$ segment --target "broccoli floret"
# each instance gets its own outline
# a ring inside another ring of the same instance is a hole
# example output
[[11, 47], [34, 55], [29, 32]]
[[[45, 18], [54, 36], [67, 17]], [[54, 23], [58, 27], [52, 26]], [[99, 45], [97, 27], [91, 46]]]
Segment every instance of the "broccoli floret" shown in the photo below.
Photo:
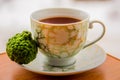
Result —
[[6, 51], [9, 58], [13, 61], [17, 62], [19, 64], [27, 64], [36, 58], [37, 52], [38, 51], [37, 47], [37, 43], [32, 39], [31, 32], [27, 31], [23, 31], [22, 33], [19, 33], [14, 36], [8, 40], [7, 44], [6, 45]]

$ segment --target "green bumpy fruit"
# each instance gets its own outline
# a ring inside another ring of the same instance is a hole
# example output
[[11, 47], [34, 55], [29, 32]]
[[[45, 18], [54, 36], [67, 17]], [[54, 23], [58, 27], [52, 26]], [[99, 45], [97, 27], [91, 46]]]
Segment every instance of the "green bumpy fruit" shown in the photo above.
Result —
[[6, 51], [9, 58], [13, 61], [17, 62], [19, 64], [27, 64], [34, 60], [36, 57], [38, 49], [37, 48], [37, 43], [32, 39], [31, 32], [27, 31], [23, 31], [22, 33], [19, 33], [14, 36], [8, 40], [6, 47]]

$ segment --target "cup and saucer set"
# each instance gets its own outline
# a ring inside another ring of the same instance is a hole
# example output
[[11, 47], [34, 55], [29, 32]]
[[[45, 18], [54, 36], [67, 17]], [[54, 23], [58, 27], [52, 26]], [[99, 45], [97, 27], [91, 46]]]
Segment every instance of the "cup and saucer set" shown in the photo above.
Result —
[[[89, 21], [89, 14], [83, 11], [69, 8], [49, 8], [47, 9], [39, 10], [32, 13], [31, 16], [31, 27], [32, 33], [35, 39], [39, 45], [39, 51], [36, 57], [33, 61], [28, 64], [22, 64], [21, 66], [26, 69], [33, 72], [40, 74], [55, 76], [60, 76], [71, 75], [84, 72], [95, 68], [103, 64], [106, 59], [106, 53], [101, 47], [96, 44], [95, 43], [101, 39], [104, 36], [105, 32], [105, 25], [100, 21], [95, 20], [93, 21]], [[104, 28], [103, 29], [102, 34], [96, 40], [92, 41], [87, 41], [87, 37], [88, 31], [89, 28], [93, 28], [95, 26], [92, 24], [96, 24], [96, 23], [101, 25], [100, 27]], [[60, 18], [62, 18], [62, 21], [64, 22], [61, 22]]]

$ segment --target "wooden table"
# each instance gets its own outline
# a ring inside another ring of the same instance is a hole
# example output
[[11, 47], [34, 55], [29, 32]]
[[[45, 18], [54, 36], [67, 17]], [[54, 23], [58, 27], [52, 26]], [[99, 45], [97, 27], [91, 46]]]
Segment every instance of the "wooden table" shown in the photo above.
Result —
[[68, 76], [57, 76], [59, 77], [55, 76], [57, 77], [53, 76], [47, 76], [34, 73], [26, 70], [21, 67], [14, 62], [10, 61], [10, 60], [7, 56], [6, 54], [2, 54], [1, 56], [0, 54], [0, 80], [120, 80], [120, 60], [109, 55], [107, 55], [107, 60], [100, 66], [95, 69], [79, 74]]

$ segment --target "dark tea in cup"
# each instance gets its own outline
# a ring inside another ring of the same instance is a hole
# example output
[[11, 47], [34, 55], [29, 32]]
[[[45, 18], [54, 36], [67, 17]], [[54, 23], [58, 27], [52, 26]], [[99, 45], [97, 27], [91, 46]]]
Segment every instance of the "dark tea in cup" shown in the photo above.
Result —
[[50, 18], [41, 19], [38, 21], [42, 22], [55, 24], [61, 24], [72, 23], [82, 21], [80, 20], [75, 18], [69, 17], [52, 17]]

